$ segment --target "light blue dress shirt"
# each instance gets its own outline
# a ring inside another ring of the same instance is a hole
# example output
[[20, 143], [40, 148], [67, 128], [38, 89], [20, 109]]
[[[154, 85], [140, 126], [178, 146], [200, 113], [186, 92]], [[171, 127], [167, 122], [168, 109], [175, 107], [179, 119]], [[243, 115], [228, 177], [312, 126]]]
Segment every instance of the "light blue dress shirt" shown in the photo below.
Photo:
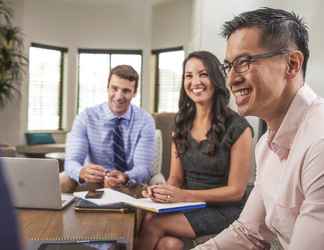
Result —
[[[109, 108], [106, 102], [96, 106], [88, 108], [77, 116], [74, 122], [73, 127], [68, 136], [66, 147], [65, 166], [65, 171], [70, 177], [79, 182], [80, 169], [88, 162], [100, 165], [104, 167], [108, 170], [114, 170], [113, 147], [113, 137], [114, 119], [118, 117], [112, 113]], [[136, 106], [130, 105], [126, 113], [121, 116], [123, 119], [121, 123], [126, 159], [129, 171], [125, 171], [130, 180], [140, 183], [148, 182], [152, 175], [155, 152], [155, 122], [150, 114]]]

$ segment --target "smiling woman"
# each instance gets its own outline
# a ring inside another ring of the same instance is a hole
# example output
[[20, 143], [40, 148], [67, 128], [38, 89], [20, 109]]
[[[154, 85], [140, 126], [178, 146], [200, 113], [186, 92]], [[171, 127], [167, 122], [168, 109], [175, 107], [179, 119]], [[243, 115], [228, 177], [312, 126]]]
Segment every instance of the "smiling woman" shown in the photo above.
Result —
[[220, 232], [239, 216], [247, 195], [246, 188], [250, 172], [250, 162], [252, 135], [248, 122], [228, 107], [229, 93], [225, 84], [225, 78], [219, 61], [214, 55], [206, 51], [197, 51], [188, 55], [183, 64], [183, 71], [179, 105], [179, 110], [175, 119], [175, 128], [172, 140], [170, 174], [166, 184], [150, 187], [146, 195], [155, 201], [164, 203], [204, 201], [209, 205], [205, 208], [162, 216], [157, 215], [153, 216], [147, 215], [144, 221], [136, 249], [183, 249], [183, 243], [180, 238], [193, 238], [204, 235]]
[[212, 97], [214, 93], [215, 89], [214, 85], [211, 82], [209, 78], [208, 73], [206, 69], [201, 60], [193, 58], [187, 62], [186, 67], [184, 83], [184, 88], [186, 93], [193, 102], [202, 104], [205, 102], [212, 102]]

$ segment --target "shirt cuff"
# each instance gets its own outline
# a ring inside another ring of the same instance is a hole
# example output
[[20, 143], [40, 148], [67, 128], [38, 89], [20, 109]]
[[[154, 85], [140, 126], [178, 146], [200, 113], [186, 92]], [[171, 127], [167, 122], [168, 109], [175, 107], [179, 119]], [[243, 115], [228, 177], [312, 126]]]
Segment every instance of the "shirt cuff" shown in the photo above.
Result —
[[74, 164], [74, 162], [70, 161], [72, 162], [67, 162], [66, 169], [67, 174], [74, 180], [79, 183], [80, 183], [79, 180], [80, 172], [82, 167], [79, 166], [79, 164]]

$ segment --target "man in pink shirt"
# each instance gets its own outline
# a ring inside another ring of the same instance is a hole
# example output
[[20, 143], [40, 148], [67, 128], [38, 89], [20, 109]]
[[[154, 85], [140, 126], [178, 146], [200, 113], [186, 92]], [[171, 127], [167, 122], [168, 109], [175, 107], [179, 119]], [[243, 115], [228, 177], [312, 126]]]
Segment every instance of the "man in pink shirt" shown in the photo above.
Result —
[[219, 249], [226, 250], [255, 249], [270, 249], [270, 243], [274, 236], [278, 238], [283, 248], [293, 250], [324, 250], [324, 131], [323, 127], [324, 115], [324, 100], [316, 95], [313, 91], [305, 82], [305, 77], [307, 62], [309, 57], [307, 28], [302, 19], [296, 15], [283, 10], [266, 8], [256, 10], [243, 13], [223, 25], [223, 36], [227, 39], [226, 58], [224, 64], [224, 69], [227, 75], [228, 84], [235, 97], [239, 112], [243, 115], [258, 116], [266, 121], [268, 129], [257, 144], [256, 153], [257, 174], [255, 186], [238, 220], [214, 238], [195, 248], [196, 250]]

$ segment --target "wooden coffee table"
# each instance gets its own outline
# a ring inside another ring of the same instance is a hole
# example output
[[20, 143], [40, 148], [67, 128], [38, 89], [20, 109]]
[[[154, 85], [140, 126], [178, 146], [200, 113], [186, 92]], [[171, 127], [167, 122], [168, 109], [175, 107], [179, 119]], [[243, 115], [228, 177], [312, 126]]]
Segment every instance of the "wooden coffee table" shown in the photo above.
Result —
[[59, 211], [27, 209], [17, 209], [18, 221], [20, 225], [22, 236], [24, 240], [70, 240], [74, 241], [83, 240], [112, 240], [116, 239], [128, 241], [127, 249], [132, 250], [133, 246], [135, 227], [135, 213], [87, 212], [75, 212], [72, 205], [63, 210]]

